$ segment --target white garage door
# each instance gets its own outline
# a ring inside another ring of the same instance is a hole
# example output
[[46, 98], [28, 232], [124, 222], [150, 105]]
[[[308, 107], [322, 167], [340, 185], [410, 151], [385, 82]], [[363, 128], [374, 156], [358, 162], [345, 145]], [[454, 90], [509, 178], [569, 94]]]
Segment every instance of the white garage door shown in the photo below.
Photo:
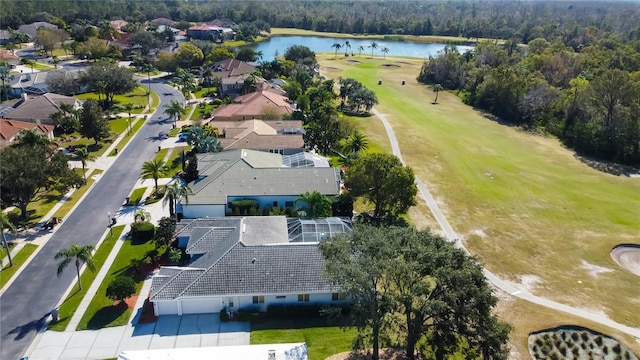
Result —
[[178, 314], [177, 307], [177, 301], [160, 301], [156, 302], [158, 309], [158, 315], [176, 315]]
[[222, 308], [222, 302], [220, 298], [207, 298], [203, 299], [181, 299], [182, 313], [185, 314], [192, 314], [211, 313], [215, 313], [219, 312]]

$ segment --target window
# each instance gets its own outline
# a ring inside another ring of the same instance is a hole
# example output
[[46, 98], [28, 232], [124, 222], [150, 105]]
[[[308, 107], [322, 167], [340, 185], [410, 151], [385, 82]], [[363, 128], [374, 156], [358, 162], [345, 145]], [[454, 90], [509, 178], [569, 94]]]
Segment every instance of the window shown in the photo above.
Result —
[[298, 302], [309, 302], [309, 294], [299, 294], [298, 297]]
[[277, 207], [278, 206], [278, 202], [277, 201], [273, 201], [273, 207]]
[[281, 296], [276, 296], [276, 299], [286, 299], [286, 296], [280, 295]]
[[292, 207], [294, 206], [294, 202], [292, 201], [286, 201], [285, 203], [285, 207]]
[[253, 296], [253, 304], [263, 304], [265, 302], [264, 297], [265, 296]]
[[332, 301], [340, 301], [345, 300], [346, 297], [344, 293], [332, 293]]

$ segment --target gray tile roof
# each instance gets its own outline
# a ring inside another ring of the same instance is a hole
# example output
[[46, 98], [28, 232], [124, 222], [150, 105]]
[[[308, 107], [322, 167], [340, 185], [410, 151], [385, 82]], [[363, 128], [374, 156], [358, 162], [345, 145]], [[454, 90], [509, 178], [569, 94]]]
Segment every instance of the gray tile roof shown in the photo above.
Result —
[[211, 218], [189, 219], [184, 219], [176, 224], [176, 236], [191, 236], [193, 230], [199, 228], [224, 227], [237, 227], [240, 223], [242, 218]]
[[[186, 248], [185, 251], [190, 254], [202, 254], [207, 253], [213, 250], [226, 238], [238, 229], [234, 227], [217, 227], [213, 228], [197, 228], [193, 230]], [[238, 242], [238, 235], [236, 232], [234, 241]]]
[[329, 167], [294, 168], [283, 165], [282, 155], [243, 149], [226, 151], [221, 153], [207, 154], [198, 157], [199, 174], [200, 178], [189, 185], [194, 194], [189, 197], [189, 203], [182, 206], [210, 204], [226, 204], [228, 196], [295, 196], [307, 192], [318, 191], [326, 195], [338, 195], [340, 188], [340, 175], [337, 169]]
[[226, 236], [219, 236], [218, 230], [224, 230], [229, 228], [211, 228], [209, 232], [201, 228], [191, 228], [191, 235], [198, 238], [193, 246], [209, 237], [217, 239], [207, 244], [215, 244], [210, 251], [179, 272], [175, 272], [174, 268], [160, 271], [153, 279], [151, 300], [172, 300], [180, 297], [264, 294], [325, 292], [335, 290], [324, 274], [324, 261], [316, 244], [306, 243], [290, 243], [288, 239], [286, 218], [282, 216], [272, 217], [246, 217], [237, 223], [236, 232], [231, 232]]

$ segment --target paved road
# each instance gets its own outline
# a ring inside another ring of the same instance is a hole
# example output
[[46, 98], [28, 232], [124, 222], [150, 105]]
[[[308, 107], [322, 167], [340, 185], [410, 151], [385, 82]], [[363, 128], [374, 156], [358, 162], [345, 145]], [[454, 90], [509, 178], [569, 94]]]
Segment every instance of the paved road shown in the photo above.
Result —
[[53, 255], [60, 249], [66, 248], [73, 244], [96, 244], [107, 228], [108, 221], [107, 212], [114, 212], [118, 210], [138, 178], [142, 163], [150, 159], [159, 145], [158, 132], [170, 129], [171, 121], [163, 114], [162, 106], [173, 99], [182, 100], [182, 96], [172, 88], [164, 84], [151, 82], [151, 88], [161, 97], [161, 103], [155, 115], [148, 120], [128, 146], [118, 157], [114, 164], [103, 175], [86, 197], [59, 227], [53, 236], [40, 250], [31, 262], [0, 297], [0, 359], [12, 360], [21, 358], [39, 330], [45, 325], [50, 312], [61, 298], [75, 276], [74, 264], [70, 264], [60, 278], [56, 277], [56, 262]]
[[[488, 270], [484, 267], [484, 274], [492, 285], [510, 294], [519, 298], [542, 306], [573, 315], [613, 328], [640, 339], [640, 328], [635, 328], [618, 323], [599, 313], [591, 312], [587, 310], [571, 307], [548, 299], [536, 296], [532, 294], [524, 289], [518, 288], [504, 281]], [[456, 246], [469, 253], [457, 234], [453, 229], [444, 215], [424, 182], [417, 178], [416, 181], [420, 194], [426, 202], [441, 228], [447, 238], [455, 241]], [[402, 157], [397, 139], [392, 128], [385, 115], [380, 113], [377, 109], [373, 108], [372, 111], [382, 121], [390, 141], [393, 154], [397, 156], [402, 163], [406, 165]]]

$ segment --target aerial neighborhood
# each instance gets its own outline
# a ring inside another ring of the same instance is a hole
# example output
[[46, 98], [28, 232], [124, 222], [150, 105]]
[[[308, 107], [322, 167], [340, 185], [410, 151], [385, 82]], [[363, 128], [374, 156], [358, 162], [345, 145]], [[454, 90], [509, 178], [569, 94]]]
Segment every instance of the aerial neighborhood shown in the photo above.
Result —
[[609, 4], [554, 2], [332, 2], [78, 1], [6, 0], [0, 8], [0, 231], [0, 359], [356, 359], [640, 359], [640, 285], [640, 51], [639, 7], [624, 1]]

